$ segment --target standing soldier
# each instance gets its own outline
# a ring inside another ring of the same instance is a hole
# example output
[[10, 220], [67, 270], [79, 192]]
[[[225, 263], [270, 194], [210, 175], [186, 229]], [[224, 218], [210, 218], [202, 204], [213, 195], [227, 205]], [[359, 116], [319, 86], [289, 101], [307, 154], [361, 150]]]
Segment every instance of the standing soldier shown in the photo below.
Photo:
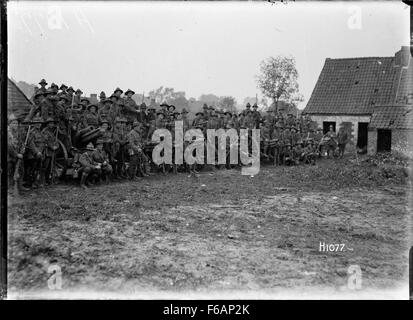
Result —
[[[123, 115], [129, 122], [133, 123], [139, 116], [138, 110], [138, 106], [135, 101], [132, 97], [135, 93], [132, 89], [128, 89], [125, 93], [126, 98], [124, 100], [124, 104]], [[139, 118], [138, 121], [140, 121]]]
[[40, 181], [45, 181], [47, 185], [53, 182], [54, 176], [55, 154], [58, 147], [57, 136], [57, 132], [58, 128], [56, 128], [55, 124], [55, 120], [52, 118], [48, 118], [46, 121], [46, 127], [42, 130], [42, 134], [45, 140], [45, 147], [44, 158], [42, 166], [43, 167], [42, 174], [44, 174]]
[[258, 111], [258, 107], [257, 103], [254, 103], [253, 107], [252, 116], [253, 119], [255, 124], [255, 127], [257, 130], [260, 126], [260, 122], [261, 124], [262, 118], [260, 112]]
[[344, 155], [346, 145], [348, 142], [348, 136], [347, 132], [344, 127], [343, 125], [342, 128], [341, 126], [337, 135], [337, 140], [339, 151], [339, 156], [341, 159]]
[[183, 122], [183, 131], [185, 135], [185, 132], [191, 128], [191, 124], [188, 118], [187, 119], [188, 111], [184, 108], [183, 107], [181, 114], [181, 118]]
[[139, 155], [142, 154], [143, 143], [142, 138], [140, 132], [142, 125], [137, 121], [135, 121], [132, 126], [132, 130], [128, 133], [127, 137], [129, 150], [130, 161], [129, 170], [129, 180], [136, 180], [136, 176], [139, 163]]
[[109, 124], [114, 125], [115, 121], [115, 119], [113, 119], [110, 117], [110, 113], [112, 104], [113, 104], [111, 99], [107, 99], [103, 100], [103, 106], [100, 107], [98, 111], [99, 121], [100, 119], [101, 123], [105, 120], [109, 122]]
[[7, 132], [8, 144], [8, 155], [7, 153], [9, 188], [14, 181], [16, 193], [17, 196], [20, 191], [28, 190], [22, 185], [22, 180], [24, 171], [22, 164], [23, 159], [23, 155], [25, 151], [24, 141], [22, 141], [22, 137], [19, 128], [19, 123], [17, 118], [13, 114], [8, 117], [8, 128]]
[[102, 91], [99, 96], [100, 100], [97, 105], [98, 107], [98, 112], [100, 112], [100, 111], [104, 106], [105, 101], [106, 99], [106, 95], [104, 91]]
[[[43, 119], [39, 117], [35, 117], [31, 123], [33, 127], [29, 134], [28, 143], [27, 164], [28, 173], [27, 171], [29, 187], [30, 186], [37, 188], [40, 177], [44, 176], [43, 171], [42, 164], [44, 157], [44, 153], [46, 145], [46, 141], [43, 135], [40, 130], [43, 123]], [[40, 184], [44, 183], [40, 180]]]
[[115, 178], [126, 178], [124, 170], [126, 149], [128, 141], [127, 138], [127, 132], [125, 127], [127, 120], [119, 117], [116, 120], [115, 126], [113, 130], [113, 166]]

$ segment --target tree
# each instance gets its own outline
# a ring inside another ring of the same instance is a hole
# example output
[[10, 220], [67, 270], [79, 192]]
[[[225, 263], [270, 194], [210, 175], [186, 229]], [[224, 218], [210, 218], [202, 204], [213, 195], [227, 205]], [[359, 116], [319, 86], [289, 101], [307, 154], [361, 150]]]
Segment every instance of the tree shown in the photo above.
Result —
[[179, 101], [183, 101], [184, 98], [186, 100], [184, 91], [179, 91], [175, 92], [173, 88], [169, 88], [161, 86], [157, 89], [153, 90], [150, 91], [148, 95], [151, 98], [153, 98], [159, 103], [165, 102], [171, 105], [173, 101], [180, 99]]
[[292, 103], [298, 101], [302, 101], [302, 97], [299, 92], [299, 88], [297, 80], [298, 78], [298, 72], [295, 65], [295, 59], [291, 57], [276, 56], [278, 57], [270, 57], [260, 63], [260, 75], [257, 76], [257, 81], [258, 87], [266, 97], [272, 99], [275, 106], [275, 111], [278, 112], [278, 103], [281, 99], [289, 103]]
[[203, 103], [205, 103], [210, 106], [217, 106], [219, 103], [220, 98], [217, 96], [213, 94], [203, 94], [197, 99]]
[[219, 106], [222, 108], [227, 110], [228, 111], [232, 112], [235, 110], [236, 102], [235, 98], [230, 96], [221, 96], [219, 100]]

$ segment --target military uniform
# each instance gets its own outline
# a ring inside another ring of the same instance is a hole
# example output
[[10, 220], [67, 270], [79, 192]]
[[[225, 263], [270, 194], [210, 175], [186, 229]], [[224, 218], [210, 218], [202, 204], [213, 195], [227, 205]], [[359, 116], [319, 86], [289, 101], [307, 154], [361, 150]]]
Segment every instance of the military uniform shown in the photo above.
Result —
[[[42, 177], [42, 181], [45, 179], [46, 183], [50, 183], [50, 178], [53, 173], [52, 171], [51, 173], [52, 167], [52, 163], [53, 159], [52, 159], [55, 154], [55, 153], [59, 146], [56, 137], [56, 132], [57, 128], [54, 129], [47, 127], [42, 130], [42, 134], [44, 137], [46, 145], [45, 146], [44, 157], [42, 165], [44, 174], [44, 177]], [[54, 120], [51, 118], [47, 119], [47, 123]]]
[[[28, 181], [29, 185], [37, 184], [39, 180], [44, 174], [42, 166], [42, 162], [44, 158], [44, 153], [46, 146], [46, 140], [39, 128], [33, 127], [29, 134], [27, 150], [27, 171]], [[32, 120], [37, 123], [42, 123], [42, 119], [36, 119]], [[43, 183], [43, 181], [40, 182]]]
[[128, 133], [127, 137], [128, 143], [128, 147], [130, 159], [129, 174], [129, 178], [133, 181], [136, 177], [137, 172], [139, 163], [139, 157], [142, 153], [143, 145], [143, 141], [141, 135], [138, 131], [141, 127], [141, 125], [137, 122], [136, 121], [133, 125], [134, 128]]
[[99, 144], [102, 144], [103, 147], [103, 140], [99, 139], [97, 142], [98, 148], [92, 152], [92, 158], [96, 163], [100, 164], [102, 177], [107, 181], [108, 181], [108, 177], [112, 174], [112, 167], [109, 162], [110, 162], [109, 157], [105, 150], [103, 148], [99, 150]]
[[99, 175], [101, 171], [101, 168], [99, 164], [94, 160], [92, 155], [94, 151], [93, 145], [92, 144], [88, 144], [87, 149], [88, 150], [81, 154], [78, 161], [81, 166], [81, 170], [82, 174], [80, 183], [81, 187], [86, 188], [86, 184], [88, 177], [92, 175], [92, 174], [96, 174]]

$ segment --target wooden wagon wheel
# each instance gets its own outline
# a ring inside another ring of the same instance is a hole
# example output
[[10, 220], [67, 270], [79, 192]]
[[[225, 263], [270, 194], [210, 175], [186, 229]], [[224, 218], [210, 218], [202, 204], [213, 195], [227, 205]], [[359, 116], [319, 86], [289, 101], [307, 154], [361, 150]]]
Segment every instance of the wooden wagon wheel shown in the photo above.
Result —
[[68, 166], [68, 153], [66, 148], [64, 144], [58, 139], [57, 141], [59, 145], [59, 147], [56, 151], [54, 167], [55, 171], [55, 176], [59, 178], [64, 177], [66, 173]]

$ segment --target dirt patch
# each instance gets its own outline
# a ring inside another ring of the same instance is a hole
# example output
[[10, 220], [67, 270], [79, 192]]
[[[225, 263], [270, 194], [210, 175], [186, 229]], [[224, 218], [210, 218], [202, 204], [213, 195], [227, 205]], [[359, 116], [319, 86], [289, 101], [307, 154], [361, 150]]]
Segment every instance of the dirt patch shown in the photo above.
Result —
[[[9, 214], [9, 286], [11, 291], [30, 290], [47, 290], [48, 266], [55, 264], [62, 268], [63, 289], [75, 290], [79, 288], [125, 292], [132, 290], [184, 291], [189, 290], [270, 290], [278, 288], [309, 288], [320, 287], [338, 290], [347, 284], [349, 265], [359, 265], [362, 271], [363, 289], [395, 288], [407, 280], [408, 217], [405, 167], [392, 166], [392, 175], [384, 174], [382, 166], [346, 160], [322, 162], [315, 166], [285, 167], [262, 167], [257, 177], [242, 176], [238, 170], [222, 170], [193, 177], [183, 174], [151, 177], [136, 183], [123, 182], [93, 187], [86, 191], [70, 185], [61, 185], [25, 195], [24, 200], [10, 199]], [[320, 252], [320, 243], [345, 243], [345, 250], [338, 252]]]

